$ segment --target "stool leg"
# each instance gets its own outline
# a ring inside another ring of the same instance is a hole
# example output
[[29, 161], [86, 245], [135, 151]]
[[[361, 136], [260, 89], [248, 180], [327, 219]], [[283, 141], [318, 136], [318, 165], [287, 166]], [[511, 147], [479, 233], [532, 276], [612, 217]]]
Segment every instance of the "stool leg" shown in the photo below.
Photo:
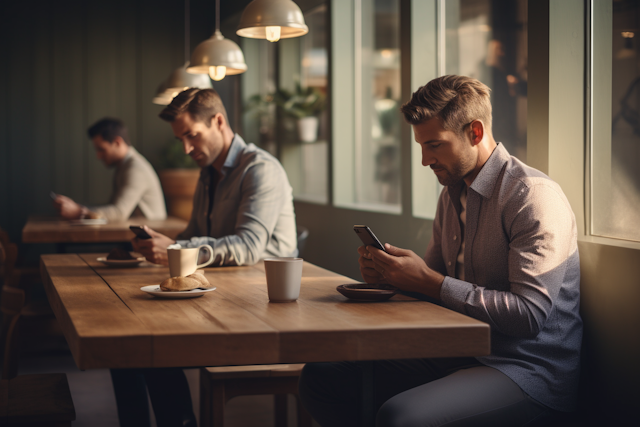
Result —
[[224, 381], [214, 381], [212, 385], [212, 427], [224, 427], [224, 409], [226, 401], [226, 396], [225, 385]]
[[212, 399], [213, 399], [210, 381], [206, 369], [202, 368], [200, 370], [200, 427], [208, 427], [212, 426]]
[[284, 394], [274, 394], [275, 423], [275, 427], [287, 427], [288, 415], [288, 406], [287, 401], [288, 395]]

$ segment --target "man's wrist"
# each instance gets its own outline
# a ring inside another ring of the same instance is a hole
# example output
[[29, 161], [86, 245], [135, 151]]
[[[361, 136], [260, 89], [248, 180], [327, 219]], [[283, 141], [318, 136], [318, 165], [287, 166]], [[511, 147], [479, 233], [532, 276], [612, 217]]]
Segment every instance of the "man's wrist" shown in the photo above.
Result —
[[431, 270], [431, 277], [429, 278], [431, 295], [428, 295], [439, 300], [442, 299], [440, 295], [445, 278], [445, 276], [438, 272]]
[[87, 207], [82, 205], [78, 205], [80, 209], [79, 212], [79, 218], [82, 219], [88, 216], [90, 212], [90, 211]]

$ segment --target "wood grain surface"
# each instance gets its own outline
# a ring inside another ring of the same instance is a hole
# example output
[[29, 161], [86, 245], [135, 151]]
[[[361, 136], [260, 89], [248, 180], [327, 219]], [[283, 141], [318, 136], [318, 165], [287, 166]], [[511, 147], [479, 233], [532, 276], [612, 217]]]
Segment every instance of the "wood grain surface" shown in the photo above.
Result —
[[179, 218], [169, 217], [165, 220], [147, 220], [143, 218], [132, 218], [126, 221], [118, 222], [112, 222], [102, 225], [75, 225], [71, 222], [58, 217], [30, 216], [22, 231], [22, 243], [88, 243], [121, 242], [129, 241], [136, 236], [129, 230], [129, 225], [147, 225], [151, 228], [174, 239], [181, 232], [186, 228], [188, 222]]
[[107, 267], [95, 259], [103, 254], [42, 255], [42, 271], [47, 293], [79, 368], [224, 366], [228, 365], [294, 363], [325, 361], [487, 355], [490, 351], [489, 325], [436, 305], [401, 295], [382, 302], [358, 302], [349, 300], [336, 291], [337, 285], [356, 282], [350, 279], [305, 262], [300, 297], [295, 303], [272, 303], [268, 300], [264, 266], [207, 268], [204, 275], [217, 289], [194, 299], [167, 299], [154, 297], [140, 290], [144, 286], [158, 284], [169, 277], [168, 268], [144, 262], [137, 268], [122, 269]]

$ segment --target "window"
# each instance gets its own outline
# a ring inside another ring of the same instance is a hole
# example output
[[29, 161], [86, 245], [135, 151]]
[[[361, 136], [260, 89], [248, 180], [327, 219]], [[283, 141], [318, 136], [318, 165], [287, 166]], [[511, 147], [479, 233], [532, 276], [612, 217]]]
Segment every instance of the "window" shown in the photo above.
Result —
[[334, 194], [334, 203], [338, 206], [394, 213], [401, 213], [400, 186], [400, 83], [399, 0], [332, 0], [332, 78]]
[[455, 74], [473, 77], [481, 81], [491, 88], [491, 96], [493, 115], [493, 134], [496, 141], [503, 143], [511, 154], [523, 160], [526, 160], [526, 125], [527, 105], [526, 101], [527, 59], [527, 0], [459, 0], [445, 2], [446, 25], [445, 74]]
[[[258, 141], [260, 146], [278, 157], [286, 171], [293, 190], [293, 199], [324, 204], [328, 202], [328, 125], [326, 108], [327, 100], [327, 35], [326, 30], [327, 16], [325, 4], [306, 11], [304, 15], [310, 33], [300, 37], [280, 40], [276, 43], [260, 40], [243, 39], [243, 48], [248, 69], [242, 76], [243, 93], [245, 102], [244, 127], [245, 134]], [[303, 94], [311, 94], [315, 102], [307, 102], [310, 97]]]
[[[476, 78], [490, 87], [493, 113], [492, 131], [495, 139], [503, 144], [511, 154], [526, 161], [527, 98], [527, 0], [441, 0], [430, 2], [414, 0], [412, 4], [412, 92], [438, 76], [450, 74], [464, 75]], [[413, 208], [414, 217], [434, 218], [437, 200], [441, 187], [429, 169], [421, 167], [421, 151], [416, 143], [412, 150]], [[433, 57], [439, 58], [435, 66], [429, 63]]]
[[592, 20], [592, 109], [591, 124], [591, 234], [606, 237], [640, 241], [640, 191], [640, 169], [637, 165], [640, 158], [640, 49], [638, 45], [640, 33], [640, 5], [637, 1], [611, 0], [593, 1]]

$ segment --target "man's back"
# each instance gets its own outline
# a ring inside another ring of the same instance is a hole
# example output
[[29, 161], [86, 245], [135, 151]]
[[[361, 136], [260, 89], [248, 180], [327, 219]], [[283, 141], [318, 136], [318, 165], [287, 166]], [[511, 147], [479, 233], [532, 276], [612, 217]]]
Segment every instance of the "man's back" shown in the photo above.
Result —
[[127, 155], [117, 166], [113, 183], [113, 192], [108, 205], [96, 207], [92, 210], [100, 213], [110, 221], [126, 220], [133, 215], [139, 214], [150, 220], [161, 220], [167, 217], [163, 192], [157, 174], [149, 162], [131, 146]]

